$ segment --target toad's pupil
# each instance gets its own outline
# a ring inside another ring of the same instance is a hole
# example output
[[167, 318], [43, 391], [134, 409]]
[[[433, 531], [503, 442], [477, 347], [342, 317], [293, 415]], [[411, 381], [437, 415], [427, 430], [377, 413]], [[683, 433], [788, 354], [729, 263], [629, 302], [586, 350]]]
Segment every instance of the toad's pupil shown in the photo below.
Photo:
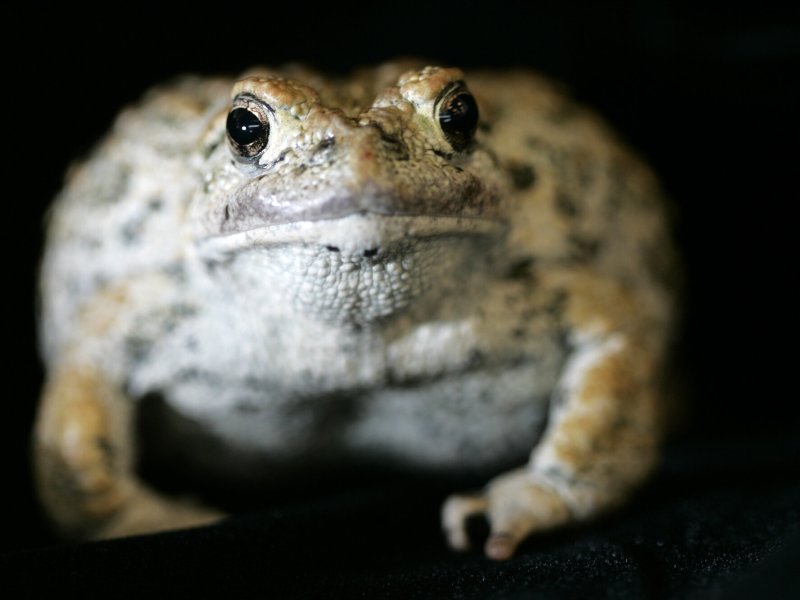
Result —
[[250, 111], [244, 108], [236, 108], [229, 113], [227, 120], [227, 130], [231, 138], [238, 144], [242, 146], [248, 145], [256, 141], [263, 135], [265, 127], [257, 115]]

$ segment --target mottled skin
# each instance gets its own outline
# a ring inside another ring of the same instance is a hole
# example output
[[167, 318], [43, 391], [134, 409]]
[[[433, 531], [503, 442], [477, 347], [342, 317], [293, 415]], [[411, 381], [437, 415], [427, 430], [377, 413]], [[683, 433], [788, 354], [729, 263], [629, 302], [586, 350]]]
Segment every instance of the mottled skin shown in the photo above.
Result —
[[[597, 116], [570, 101], [550, 83], [528, 72], [490, 73], [392, 63], [334, 80], [301, 67], [255, 71], [238, 80], [188, 78], [150, 93], [139, 106], [123, 112], [107, 139], [73, 172], [52, 211], [42, 274], [42, 343], [48, 374], [35, 435], [36, 477], [44, 507], [66, 535], [105, 537], [192, 525], [217, 519], [221, 512], [156, 492], [135, 475], [140, 444], [132, 425], [143, 399], [158, 394], [166, 421], [181, 421], [168, 435], [181, 466], [220, 481], [256, 481], [299, 469], [358, 463], [400, 465], [430, 472], [478, 469], [496, 473], [511, 463], [520, 467], [492, 478], [482, 493], [450, 496], [443, 508], [443, 525], [451, 547], [466, 549], [465, 520], [484, 512], [491, 523], [486, 555], [504, 560], [530, 533], [589, 518], [622, 502], [655, 466], [662, 434], [661, 383], [674, 317], [673, 250], [668, 237], [663, 199], [650, 171], [621, 145]], [[481, 112], [476, 133], [463, 144], [451, 143], [438, 120], [441, 102], [455, 87], [473, 93]], [[227, 113], [243, 103], [269, 119], [268, 142], [257, 155], [244, 158], [226, 136]]]

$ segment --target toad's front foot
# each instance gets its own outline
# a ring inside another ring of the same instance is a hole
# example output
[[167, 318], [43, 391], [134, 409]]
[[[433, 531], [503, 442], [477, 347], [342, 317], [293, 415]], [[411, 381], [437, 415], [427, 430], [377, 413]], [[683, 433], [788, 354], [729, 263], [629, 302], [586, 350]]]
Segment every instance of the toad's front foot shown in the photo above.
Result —
[[191, 528], [211, 524], [225, 517], [225, 514], [214, 509], [189, 500], [168, 498], [152, 491], [145, 487], [139, 487], [128, 498], [125, 507], [95, 530], [91, 538], [96, 539], [105, 539], [152, 533], [170, 530]]
[[47, 384], [37, 425], [34, 449], [38, 489], [44, 505], [55, 524], [65, 535], [81, 538], [109, 538], [202, 525], [221, 519], [223, 514], [211, 508], [183, 499], [167, 497], [152, 490], [136, 476], [133, 464], [133, 444], [130, 438], [130, 411], [122, 394], [101, 375], [90, 369], [64, 368], [53, 374]]
[[566, 503], [557, 491], [542, 481], [531, 470], [523, 468], [505, 474], [492, 480], [482, 493], [471, 495], [454, 495], [448, 498], [442, 507], [442, 523], [449, 545], [456, 550], [466, 550], [471, 546], [466, 529], [466, 522], [472, 516], [485, 515], [489, 522], [490, 532], [484, 549], [487, 556], [494, 560], [505, 560], [511, 557], [520, 543], [532, 533], [549, 529], [567, 522], [572, 518]]

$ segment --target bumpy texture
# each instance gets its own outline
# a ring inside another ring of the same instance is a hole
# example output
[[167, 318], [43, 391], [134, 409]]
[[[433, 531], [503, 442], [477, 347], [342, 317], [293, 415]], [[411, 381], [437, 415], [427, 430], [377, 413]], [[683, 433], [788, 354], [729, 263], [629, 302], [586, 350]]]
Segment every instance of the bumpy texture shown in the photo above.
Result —
[[[207, 522], [221, 515], [213, 508], [160, 494], [137, 477], [137, 459], [155, 445], [176, 467], [234, 487], [348, 464], [400, 466], [433, 472], [478, 469], [494, 475], [514, 464], [520, 467], [495, 477], [481, 494], [452, 496], [443, 507], [443, 527], [453, 548], [468, 547], [465, 520], [484, 512], [492, 525], [486, 553], [502, 560], [531, 532], [592, 516], [620, 503], [655, 465], [663, 425], [661, 383], [674, 317], [675, 262], [661, 195], [651, 172], [624, 148], [600, 120], [536, 75], [523, 72], [489, 73], [391, 63], [337, 81], [298, 66], [277, 71], [258, 69], [238, 80], [188, 78], [148, 94], [141, 105], [123, 112], [110, 135], [73, 174], [53, 209], [42, 273], [42, 346], [49, 372], [36, 431], [37, 473], [41, 498], [56, 523], [69, 535], [112, 536]], [[135, 423], [145, 407], [159, 434], [142, 435]]]

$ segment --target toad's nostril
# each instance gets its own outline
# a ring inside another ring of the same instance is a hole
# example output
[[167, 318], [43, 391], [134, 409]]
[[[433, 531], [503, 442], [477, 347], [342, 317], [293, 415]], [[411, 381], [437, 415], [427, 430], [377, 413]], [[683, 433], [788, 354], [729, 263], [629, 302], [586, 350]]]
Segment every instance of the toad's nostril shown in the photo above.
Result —
[[364, 250], [363, 255], [364, 257], [368, 258], [376, 256], [378, 253], [378, 248], [372, 248], [374, 249], [370, 249]]
[[340, 251], [338, 247], [336, 246], [335, 246], [330, 245], [326, 246], [326, 249], [332, 252], [338, 252]]

